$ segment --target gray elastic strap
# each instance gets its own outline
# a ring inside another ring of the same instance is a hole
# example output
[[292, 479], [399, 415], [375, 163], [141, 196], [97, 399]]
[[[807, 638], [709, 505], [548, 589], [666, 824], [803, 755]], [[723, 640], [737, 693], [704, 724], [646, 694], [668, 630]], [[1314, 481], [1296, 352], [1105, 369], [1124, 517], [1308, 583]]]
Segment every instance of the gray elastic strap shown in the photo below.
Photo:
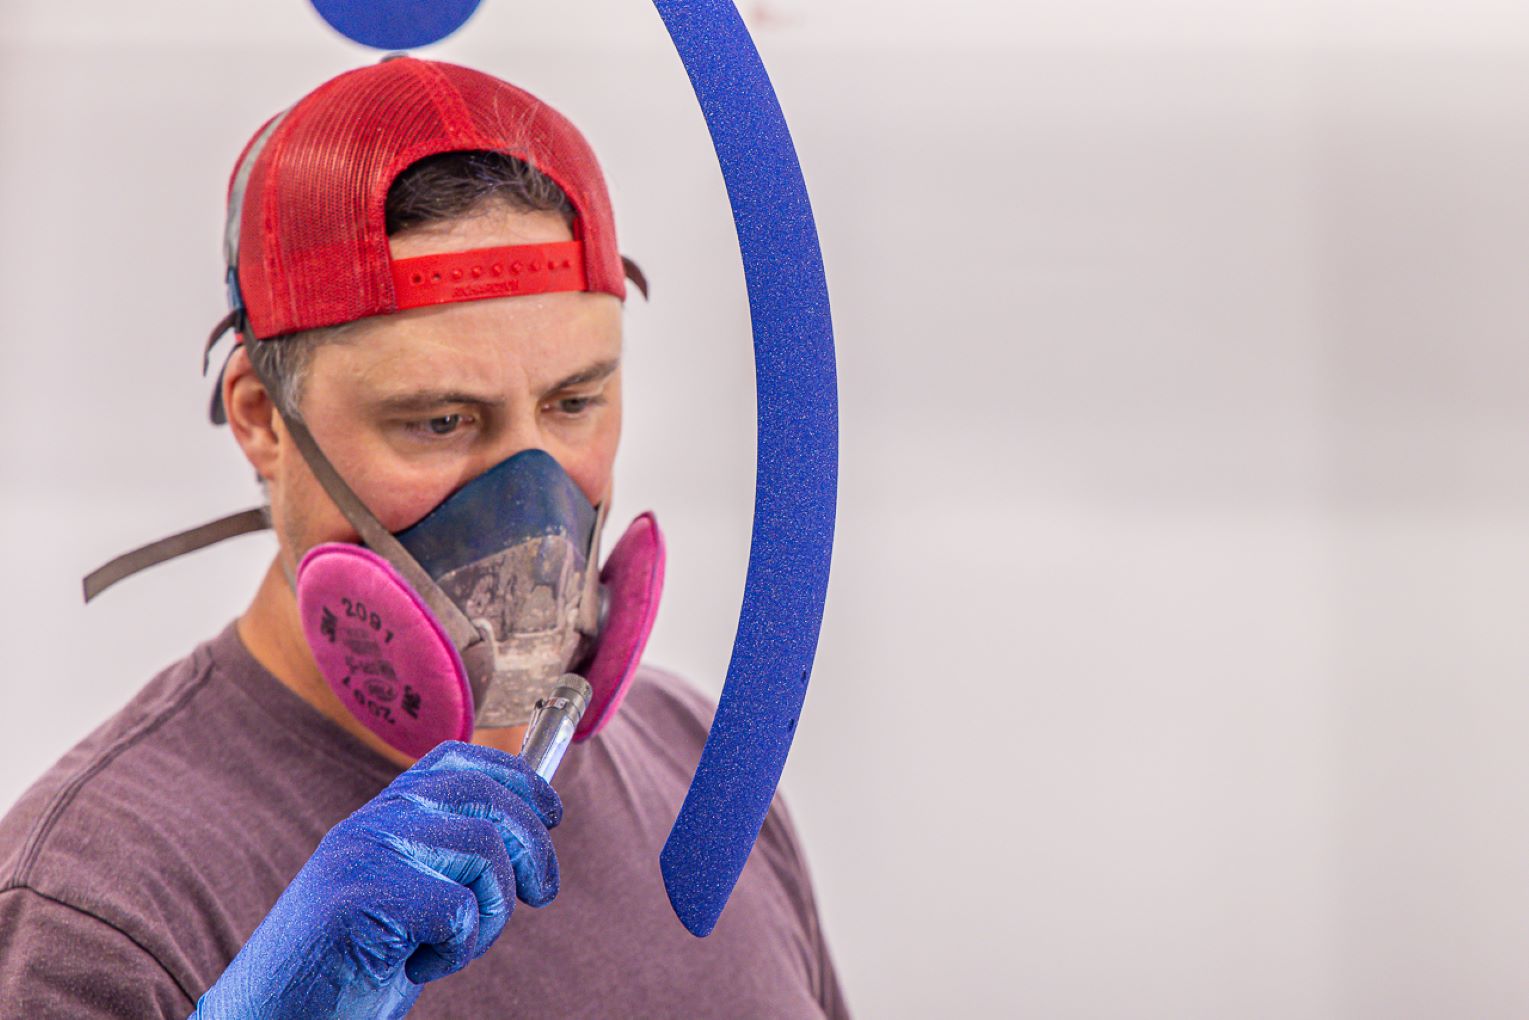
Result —
[[464, 658], [468, 648], [482, 640], [478, 630], [459, 608], [439, 587], [428, 573], [378, 520], [354, 493], [333, 466], [302, 422], [283, 415], [282, 419], [297, 448], [321, 485], [367, 546], [390, 562], [426, 604]]
[[268, 529], [270, 525], [266, 508], [262, 507], [238, 512], [154, 542], [119, 556], [93, 571], [83, 579], [84, 598], [87, 603], [118, 581], [158, 564], [236, 536]]
[[610, 499], [606, 498], [596, 508], [596, 517], [586, 556], [586, 570], [584, 591], [581, 596], [580, 610], [577, 627], [584, 635], [594, 638], [598, 636], [603, 623], [600, 601], [600, 562], [601, 540]]

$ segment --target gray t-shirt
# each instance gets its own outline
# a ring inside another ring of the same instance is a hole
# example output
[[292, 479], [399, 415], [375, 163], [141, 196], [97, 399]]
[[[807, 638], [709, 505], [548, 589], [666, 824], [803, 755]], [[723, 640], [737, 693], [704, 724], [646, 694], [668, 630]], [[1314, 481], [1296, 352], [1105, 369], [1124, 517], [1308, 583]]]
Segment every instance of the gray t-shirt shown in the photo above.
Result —
[[[376, 795], [400, 771], [292, 693], [254, 661], [232, 626], [154, 679], [125, 708], [61, 759], [0, 821], [0, 1017], [185, 1017], [251, 933], [330, 827]], [[848, 1016], [824, 940], [805, 863], [779, 798], [714, 934], [696, 940], [675, 919], [662, 886], [657, 857], [703, 745], [710, 709], [702, 698], [674, 677], [644, 668], [616, 717], [599, 736], [570, 750], [555, 779], [566, 817], [553, 834], [562, 877], [559, 898], [539, 911], [520, 904], [492, 950], [461, 972], [426, 986], [410, 1018], [467, 1017], [819, 1018]]]

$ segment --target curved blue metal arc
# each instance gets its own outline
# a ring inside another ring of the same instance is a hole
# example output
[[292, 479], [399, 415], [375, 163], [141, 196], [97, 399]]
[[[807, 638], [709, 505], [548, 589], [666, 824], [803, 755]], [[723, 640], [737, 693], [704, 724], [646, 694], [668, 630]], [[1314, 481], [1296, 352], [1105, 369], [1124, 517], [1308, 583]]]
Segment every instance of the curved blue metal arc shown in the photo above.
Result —
[[[700, 937], [712, 932], [750, 854], [776, 790], [799, 718], [817, 645], [829, 573], [837, 491], [838, 425], [836, 369], [826, 280], [811, 207], [789, 130], [762, 61], [731, 0], [654, 0], [693, 86], [717, 152], [733, 211], [747, 282], [753, 328], [758, 406], [756, 497], [749, 565], [735, 644], [721, 701], [692, 784], [660, 856], [670, 902], [687, 929]], [[409, 49], [435, 42], [454, 31], [474, 12], [480, 0], [312, 0], [323, 17], [344, 35], [379, 49]]]
[[747, 281], [753, 329], [758, 407], [756, 497], [750, 557], [737, 636], [721, 700], [695, 776], [660, 858], [670, 902], [687, 930], [701, 937], [713, 930], [748, 858], [775, 792], [795, 731], [815, 655], [830, 567], [837, 490], [838, 426], [836, 368], [826, 279], [810, 202], [784, 115], [752, 39], [731, 0], [654, 0], [689, 75], [714, 143], [732, 205]]

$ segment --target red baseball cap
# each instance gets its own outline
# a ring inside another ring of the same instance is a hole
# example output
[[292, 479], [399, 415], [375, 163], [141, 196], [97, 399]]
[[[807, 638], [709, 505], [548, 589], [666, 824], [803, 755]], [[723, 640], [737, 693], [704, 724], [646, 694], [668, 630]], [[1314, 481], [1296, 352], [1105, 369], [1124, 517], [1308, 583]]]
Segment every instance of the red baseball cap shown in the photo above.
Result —
[[[246, 147], [231, 178], [225, 251], [236, 309], [242, 304], [249, 335], [262, 340], [429, 304], [556, 291], [593, 291], [626, 298], [624, 262], [617, 247], [613, 215], [605, 182], [591, 147], [569, 120], [527, 92], [484, 73], [441, 62], [396, 57], [336, 76], [266, 123]], [[462, 150], [489, 150], [524, 160], [562, 187], [574, 210], [573, 241], [483, 249], [393, 261], [385, 228], [385, 201], [390, 186], [401, 172], [425, 157]]]

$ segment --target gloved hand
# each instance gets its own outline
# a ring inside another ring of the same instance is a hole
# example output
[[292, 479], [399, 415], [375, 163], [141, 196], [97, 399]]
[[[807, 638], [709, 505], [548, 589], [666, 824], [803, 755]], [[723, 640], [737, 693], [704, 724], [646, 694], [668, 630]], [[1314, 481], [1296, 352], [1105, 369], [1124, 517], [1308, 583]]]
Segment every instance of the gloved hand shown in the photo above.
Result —
[[199, 999], [193, 1020], [355, 1017], [368, 1019], [401, 1017], [412, 1007], [425, 982], [453, 973], [487, 951], [508, 920], [517, 896], [536, 908], [552, 901], [558, 889], [557, 861], [547, 829], [560, 821], [563, 806], [553, 789], [518, 758], [498, 750], [449, 741], [430, 752], [363, 807], [332, 828], [213, 987]]

